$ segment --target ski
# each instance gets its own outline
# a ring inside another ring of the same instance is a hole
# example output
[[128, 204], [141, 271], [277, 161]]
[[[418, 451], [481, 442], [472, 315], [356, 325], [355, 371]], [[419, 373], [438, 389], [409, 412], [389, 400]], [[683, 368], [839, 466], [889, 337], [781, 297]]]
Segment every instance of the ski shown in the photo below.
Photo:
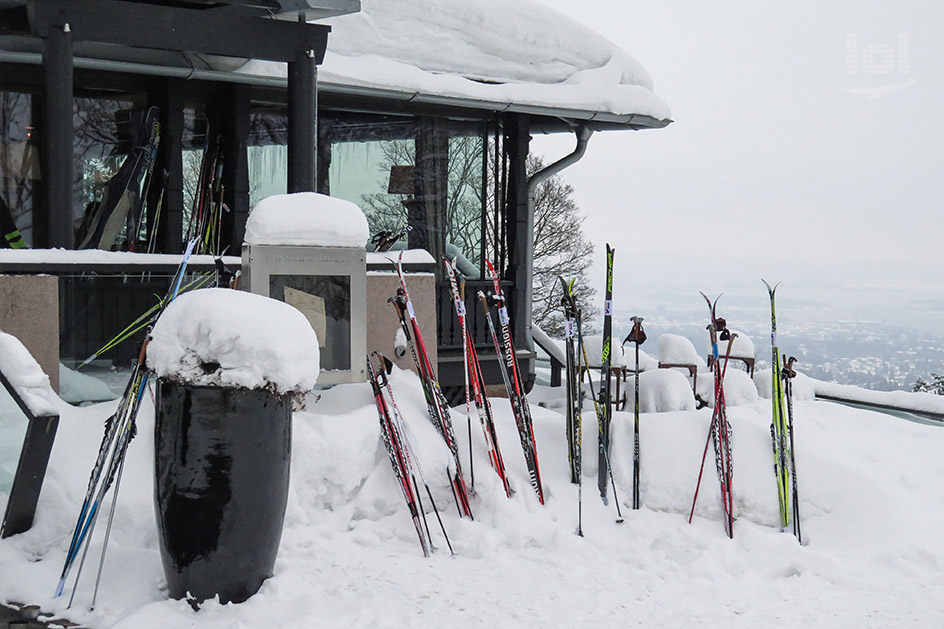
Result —
[[789, 440], [789, 455], [790, 471], [792, 482], [792, 503], [793, 531], [799, 543], [802, 543], [800, 524], [799, 506], [795, 458], [793, 403], [793, 379], [797, 376], [793, 366], [797, 360], [793, 357], [788, 359], [784, 356], [783, 360], [784, 364], [782, 375], [784, 382], [787, 410], [787, 425]]
[[501, 341], [491, 315], [488, 300], [483, 292], [479, 291], [478, 296], [484, 307], [487, 323], [492, 338], [503, 379], [515, 419], [520, 441], [528, 470], [530, 482], [541, 504], [545, 501], [539, 466], [530, 410], [518, 369], [510, 327], [510, 319], [498, 276], [491, 262], [486, 260], [490, 276], [493, 282], [492, 300], [497, 310], [501, 331]]
[[576, 321], [578, 308], [573, 291], [574, 280], [568, 282], [562, 277], [558, 277], [563, 291], [562, 304], [565, 319], [564, 323], [566, 367], [566, 412], [565, 426], [571, 483], [578, 484], [580, 476], [579, 462], [580, 454], [580, 409], [577, 405], [578, 398], [576, 388], [577, 377], [574, 341], [576, 333]]
[[562, 303], [565, 317], [566, 388], [566, 434], [571, 477], [571, 482], [578, 485], [578, 519], [577, 534], [583, 537], [582, 522], [582, 396], [578, 390], [578, 377], [581, 367], [577, 359], [575, 345], [579, 315], [579, 310], [573, 290], [575, 279], [568, 282], [559, 276], [563, 291]]
[[[716, 470], [719, 479], [724, 517], [724, 525], [726, 534], [733, 539], [733, 468], [731, 456], [732, 429], [727, 420], [723, 384], [733, 342], [737, 335], [732, 333], [727, 329], [725, 320], [716, 316], [717, 297], [713, 303], [704, 293], [700, 293], [708, 304], [711, 323], [707, 326], [712, 347], [712, 365], [714, 376], [714, 407], [689, 519], [691, 524], [698, 495], [709, 443], [714, 443]], [[720, 358], [718, 340], [727, 341], [727, 350], [725, 354], [723, 368]]]
[[[590, 363], [582, 335], [582, 318], [578, 315], [577, 324], [577, 345], [579, 352], [583, 359], [583, 366], [580, 372], [580, 380], [578, 384], [581, 398], [581, 406], [582, 408], [583, 386], [583, 378], [585, 373], [588, 377], [587, 381], [590, 388], [590, 394], [598, 421], [598, 426], [602, 425], [604, 411], [600, 403], [600, 399], [594, 390], [593, 379], [589, 372], [588, 367]], [[609, 465], [609, 453], [604, 449], [603, 454], [606, 459], [607, 465], [607, 474], [613, 493], [613, 499], [617, 512], [617, 518], [616, 523], [621, 523], [624, 521], [622, 516], [614, 478], [611, 465]], [[605, 505], [609, 503], [605, 497], [603, 501]]]
[[383, 442], [400, 489], [408, 508], [425, 558], [431, 554], [428, 526], [421, 522], [420, 515], [421, 510], [418, 504], [418, 497], [414, 492], [414, 487], [404, 447], [393, 425], [393, 421], [381, 388], [377, 373], [375, 373], [369, 354], [367, 360], [368, 379], [371, 385], [378, 414]]
[[[92, 604], [94, 605], [115, 507], [128, 444], [135, 435], [137, 414], [147, 386], [149, 373], [145, 365], [146, 349], [151, 334], [147, 334], [138, 358], [115, 413], [107, 419], [102, 442], [91, 475], [55, 593], [56, 598], [61, 595], [70, 572], [81, 549], [82, 553], [69, 604], [71, 606], [88, 549], [88, 541], [92, 536], [102, 503], [113, 483], [115, 488]], [[191, 240], [166, 296], [150, 321], [151, 328], [169, 304], [179, 293], [189, 260], [196, 242]]]
[[598, 464], [598, 487], [601, 497], [605, 503], [607, 499], [607, 478], [609, 471], [609, 435], [612, 416], [611, 391], [611, 370], [612, 314], [612, 294], [613, 260], [615, 251], [607, 242], [606, 249], [606, 283], [605, 290], [603, 336], [601, 362], [600, 405], [602, 412], [599, 416], [599, 430], [598, 445], [599, 449]]
[[[464, 293], [464, 282], [459, 284], [455, 262], [444, 257], [444, 263], [447, 273], [458, 319], [459, 320], [464, 351], [464, 374], [466, 409], [470, 424], [472, 413], [471, 407], [474, 405], [481, 425], [488, 450], [490, 464], [501, 480], [507, 497], [511, 497], [512, 491], [506, 473], [499, 445], [490, 402], [486, 393], [484, 381], [474, 342], [468, 329]], [[474, 488], [474, 477], [472, 465], [471, 425], [469, 431], [470, 455], [470, 474], [471, 482]]]
[[785, 530], [789, 523], [789, 476], [786, 417], [784, 406], [783, 387], [779, 372], [781, 363], [776, 333], [775, 292], [779, 283], [772, 287], [767, 281], [762, 279], [769, 293], [771, 313], [771, 382], [772, 392], [771, 396], [772, 406], [771, 434], [774, 462], [774, 471], [777, 484], [781, 531]]
[[117, 172], [108, 182], [101, 202], [92, 206], [84, 217], [79, 232], [83, 235], [79, 249], [95, 248], [110, 250], [116, 245], [122, 230], [126, 230], [126, 242], [131, 242], [138, 237], [129, 226], [147, 201], [142, 195], [142, 187], [146, 179], [150, 177], [160, 139], [159, 108], [151, 107], [144, 111], [133, 111], [129, 120], [132, 136], [132, 148]]
[[647, 336], [642, 326], [643, 318], [635, 316], [630, 318], [634, 326], [622, 344], [630, 342], [635, 344], [634, 413], [634, 441], [633, 464], [633, 509], [637, 511], [640, 507], [640, 434], [639, 411], [639, 380], [640, 376], [639, 361], [639, 346], [645, 342]]
[[462, 471], [457, 442], [454, 433], [448, 406], [432, 367], [408, 291], [402, 266], [402, 252], [397, 262], [393, 262], [398, 274], [400, 284], [396, 296], [387, 300], [394, 305], [403, 331], [406, 337], [423, 389], [429, 415], [431, 421], [444, 440], [452, 454], [456, 468], [451, 481], [459, 513], [472, 519], [469, 497]]
[[415, 477], [412, 476], [412, 471], [415, 470], [424, 486], [432, 508], [451, 554], [455, 554], [443, 523], [438, 509], [416, 453], [416, 448], [397, 405], [389, 378], [394, 364], [379, 351], [373, 351], [370, 356], [377, 356], [381, 362], [382, 368], [378, 373], [378, 384], [386, 391], [392, 411], [392, 423], [393, 433], [399, 443], [404, 445], [403, 449], [407, 466], [410, 471], [420, 510], [422, 515], [431, 551], [436, 551], [436, 547], [433, 545], [419, 493]]

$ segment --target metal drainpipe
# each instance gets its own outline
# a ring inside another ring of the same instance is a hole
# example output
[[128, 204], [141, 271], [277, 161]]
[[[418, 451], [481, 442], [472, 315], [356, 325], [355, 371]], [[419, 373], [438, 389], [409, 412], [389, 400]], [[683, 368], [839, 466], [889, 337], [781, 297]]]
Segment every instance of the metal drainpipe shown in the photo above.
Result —
[[[593, 131], [585, 125], [580, 125], [574, 130], [578, 141], [573, 152], [565, 156], [529, 177], [527, 185], [528, 197], [528, 218], [527, 227], [530, 245], [525, 253], [524, 261], [528, 278], [533, 278], [534, 255], [533, 250], [535, 199], [536, 188], [544, 181], [580, 160], [585, 153], [588, 143]], [[529, 287], [525, 294], [522, 306], [523, 312], [529, 313], [528, 326], [528, 342], [530, 346], [531, 329], [533, 324], [530, 318], [533, 302], [532, 295], [533, 285]]]

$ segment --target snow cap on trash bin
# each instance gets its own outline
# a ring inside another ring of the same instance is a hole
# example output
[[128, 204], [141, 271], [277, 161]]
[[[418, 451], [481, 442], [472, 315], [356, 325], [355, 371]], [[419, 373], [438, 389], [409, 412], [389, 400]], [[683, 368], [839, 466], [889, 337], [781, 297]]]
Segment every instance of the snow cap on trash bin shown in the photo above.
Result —
[[181, 295], [170, 304], [155, 325], [147, 349], [147, 363], [158, 377], [184, 383], [253, 389], [266, 388], [281, 393], [301, 393], [312, 389], [319, 375], [320, 367], [319, 345], [316, 334], [305, 316], [292, 306], [268, 297], [242, 291], [219, 288], [195, 290]]

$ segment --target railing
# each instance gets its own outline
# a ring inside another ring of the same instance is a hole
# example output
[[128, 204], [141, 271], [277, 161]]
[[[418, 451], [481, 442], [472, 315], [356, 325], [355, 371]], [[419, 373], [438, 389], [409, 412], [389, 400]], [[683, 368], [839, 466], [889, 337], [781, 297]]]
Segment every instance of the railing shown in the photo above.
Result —
[[[463, 348], [461, 330], [448, 282], [437, 283], [436, 297], [438, 318], [437, 331], [440, 352], [454, 350], [461, 352]], [[485, 317], [484, 309], [476, 295], [480, 291], [489, 294], [493, 288], [493, 282], [489, 280], [471, 280], [466, 282], [464, 296], [465, 294], [466, 319], [468, 330], [476, 346], [489, 350], [493, 348], [493, 344]], [[507, 294], [513, 286], [512, 282], [502, 281], [502, 290]]]

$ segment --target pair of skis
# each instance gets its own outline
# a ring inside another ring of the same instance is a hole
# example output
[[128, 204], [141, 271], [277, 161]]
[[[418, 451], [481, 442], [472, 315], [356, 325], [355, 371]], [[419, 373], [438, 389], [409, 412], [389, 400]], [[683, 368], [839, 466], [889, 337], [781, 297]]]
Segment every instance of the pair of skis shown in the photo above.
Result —
[[566, 392], [566, 431], [571, 482], [578, 485], [578, 515], [577, 534], [583, 537], [582, 522], [582, 411], [583, 393], [580, 378], [583, 368], [580, 355], [576, 351], [577, 344], [582, 347], [581, 314], [573, 290], [575, 279], [568, 282], [559, 276], [563, 291], [562, 304], [565, 317]]
[[497, 310], [501, 334], [500, 338], [492, 318], [489, 298], [480, 290], [477, 295], [484, 307], [487, 323], [493, 342], [502, 376], [511, 405], [531, 484], [541, 504], [545, 503], [530, 410], [518, 367], [510, 327], [510, 320], [505, 299], [498, 276], [491, 262], [486, 259], [489, 275], [493, 282], [493, 292], [491, 296], [491, 304]]
[[417, 320], [413, 303], [409, 295], [402, 266], [402, 253], [395, 263], [400, 283], [396, 296], [388, 300], [394, 306], [412, 356], [424, 393], [430, 420], [445, 442], [451, 453], [455, 464], [455, 472], [451, 476], [451, 484], [458, 511], [461, 516], [473, 517], [469, 501], [469, 495], [463, 475], [459, 453], [448, 406], [432, 367], [421, 331]]
[[775, 293], [779, 283], [772, 287], [767, 281], [762, 279], [769, 293], [771, 312], [771, 361], [772, 411], [771, 434], [774, 463], [774, 470], [777, 482], [778, 498], [781, 532], [789, 526], [792, 509], [794, 535], [802, 543], [799, 518], [799, 507], [794, 452], [792, 379], [797, 375], [793, 367], [796, 358], [784, 356], [782, 369], [777, 337], [775, 303]]
[[[591, 397], [598, 422], [598, 444], [599, 466], [598, 486], [603, 503], [608, 505], [607, 490], [607, 480], [612, 488], [614, 501], [617, 512], [617, 524], [624, 521], [622, 516], [609, 456], [609, 425], [612, 414], [610, 390], [611, 368], [610, 348], [612, 333], [612, 285], [614, 250], [607, 243], [607, 278], [604, 308], [604, 331], [600, 391], [598, 396], [588, 369], [590, 362], [582, 334], [582, 316], [573, 292], [573, 282], [568, 283], [560, 277], [564, 294], [563, 301], [565, 316], [565, 349], [567, 353], [567, 377], [568, 415], [567, 428], [568, 450], [571, 467], [571, 480], [578, 483], [578, 505], [582, 505], [582, 446], [581, 441], [584, 374], [588, 376]], [[578, 535], [583, 533], [579, 522], [582, 506], [578, 506]]]
[[490, 464], [501, 480], [507, 497], [511, 497], [513, 492], [505, 468], [500, 448], [491, 405], [486, 392], [484, 377], [472, 336], [468, 330], [465, 301], [464, 282], [459, 283], [455, 261], [444, 257], [443, 261], [449, 279], [451, 292], [460, 326], [463, 348], [464, 380], [464, 388], [469, 437], [470, 478], [474, 493], [474, 466], [472, 452], [471, 423], [473, 404], [481, 425], [488, 452]]
[[[709, 443], [713, 443], [715, 455], [716, 470], [720, 485], [725, 531], [728, 536], [733, 539], [733, 524], [734, 520], [733, 499], [732, 429], [727, 419], [724, 391], [724, 380], [733, 342], [737, 335], [728, 330], [724, 319], [716, 316], [717, 299], [713, 302], [703, 293], [701, 293], [708, 305], [711, 321], [708, 328], [712, 349], [712, 365], [714, 377], [714, 407], [689, 519], [690, 524], [693, 517], [707, 454]], [[719, 340], [728, 342], [723, 364], [720, 359]]]
[[[119, 170], [108, 182], [101, 202], [90, 207], [79, 230], [82, 235], [80, 248], [112, 249], [118, 243], [123, 229], [127, 249], [133, 251], [143, 225], [146, 221], [146, 208], [149, 189], [154, 175], [153, 170], [160, 141], [160, 109], [151, 106], [148, 110], [131, 112], [130, 122], [132, 148]], [[152, 232], [158, 228], [156, 224], [152, 226]]]
[[[56, 589], [55, 596], [61, 596], [70, 572], [78, 558], [79, 563], [69, 603], [70, 608], [88, 551], [88, 542], [91, 538], [104, 500], [110, 488], [114, 485], [114, 491], [91, 605], [94, 609], [116, 505], [118, 492], [124, 467], [126, 451], [131, 440], [136, 434], [136, 420], [140, 405], [147, 389], [149, 373], [145, 365], [146, 350], [150, 337], [149, 333], [141, 348], [138, 358], [115, 413], [106, 420], [104, 436], [91, 474], [85, 496]], [[196, 244], [194, 239], [189, 244], [166, 297], [162, 301], [150, 322], [151, 328], [167, 306], [179, 293], [190, 257]]]
[[[377, 351], [367, 357], [367, 365], [368, 377], [373, 391], [379, 419], [383, 441], [400, 488], [409, 510], [424, 556], [428, 557], [435, 549], [430, 532], [417, 480], [417, 474], [423, 484], [451, 554], [454, 553], [439, 512], [423, 472], [408, 430], [405, 425], [396, 403], [388, 376], [392, 363]], [[376, 356], [380, 362], [380, 369], [375, 371], [371, 356]]]

